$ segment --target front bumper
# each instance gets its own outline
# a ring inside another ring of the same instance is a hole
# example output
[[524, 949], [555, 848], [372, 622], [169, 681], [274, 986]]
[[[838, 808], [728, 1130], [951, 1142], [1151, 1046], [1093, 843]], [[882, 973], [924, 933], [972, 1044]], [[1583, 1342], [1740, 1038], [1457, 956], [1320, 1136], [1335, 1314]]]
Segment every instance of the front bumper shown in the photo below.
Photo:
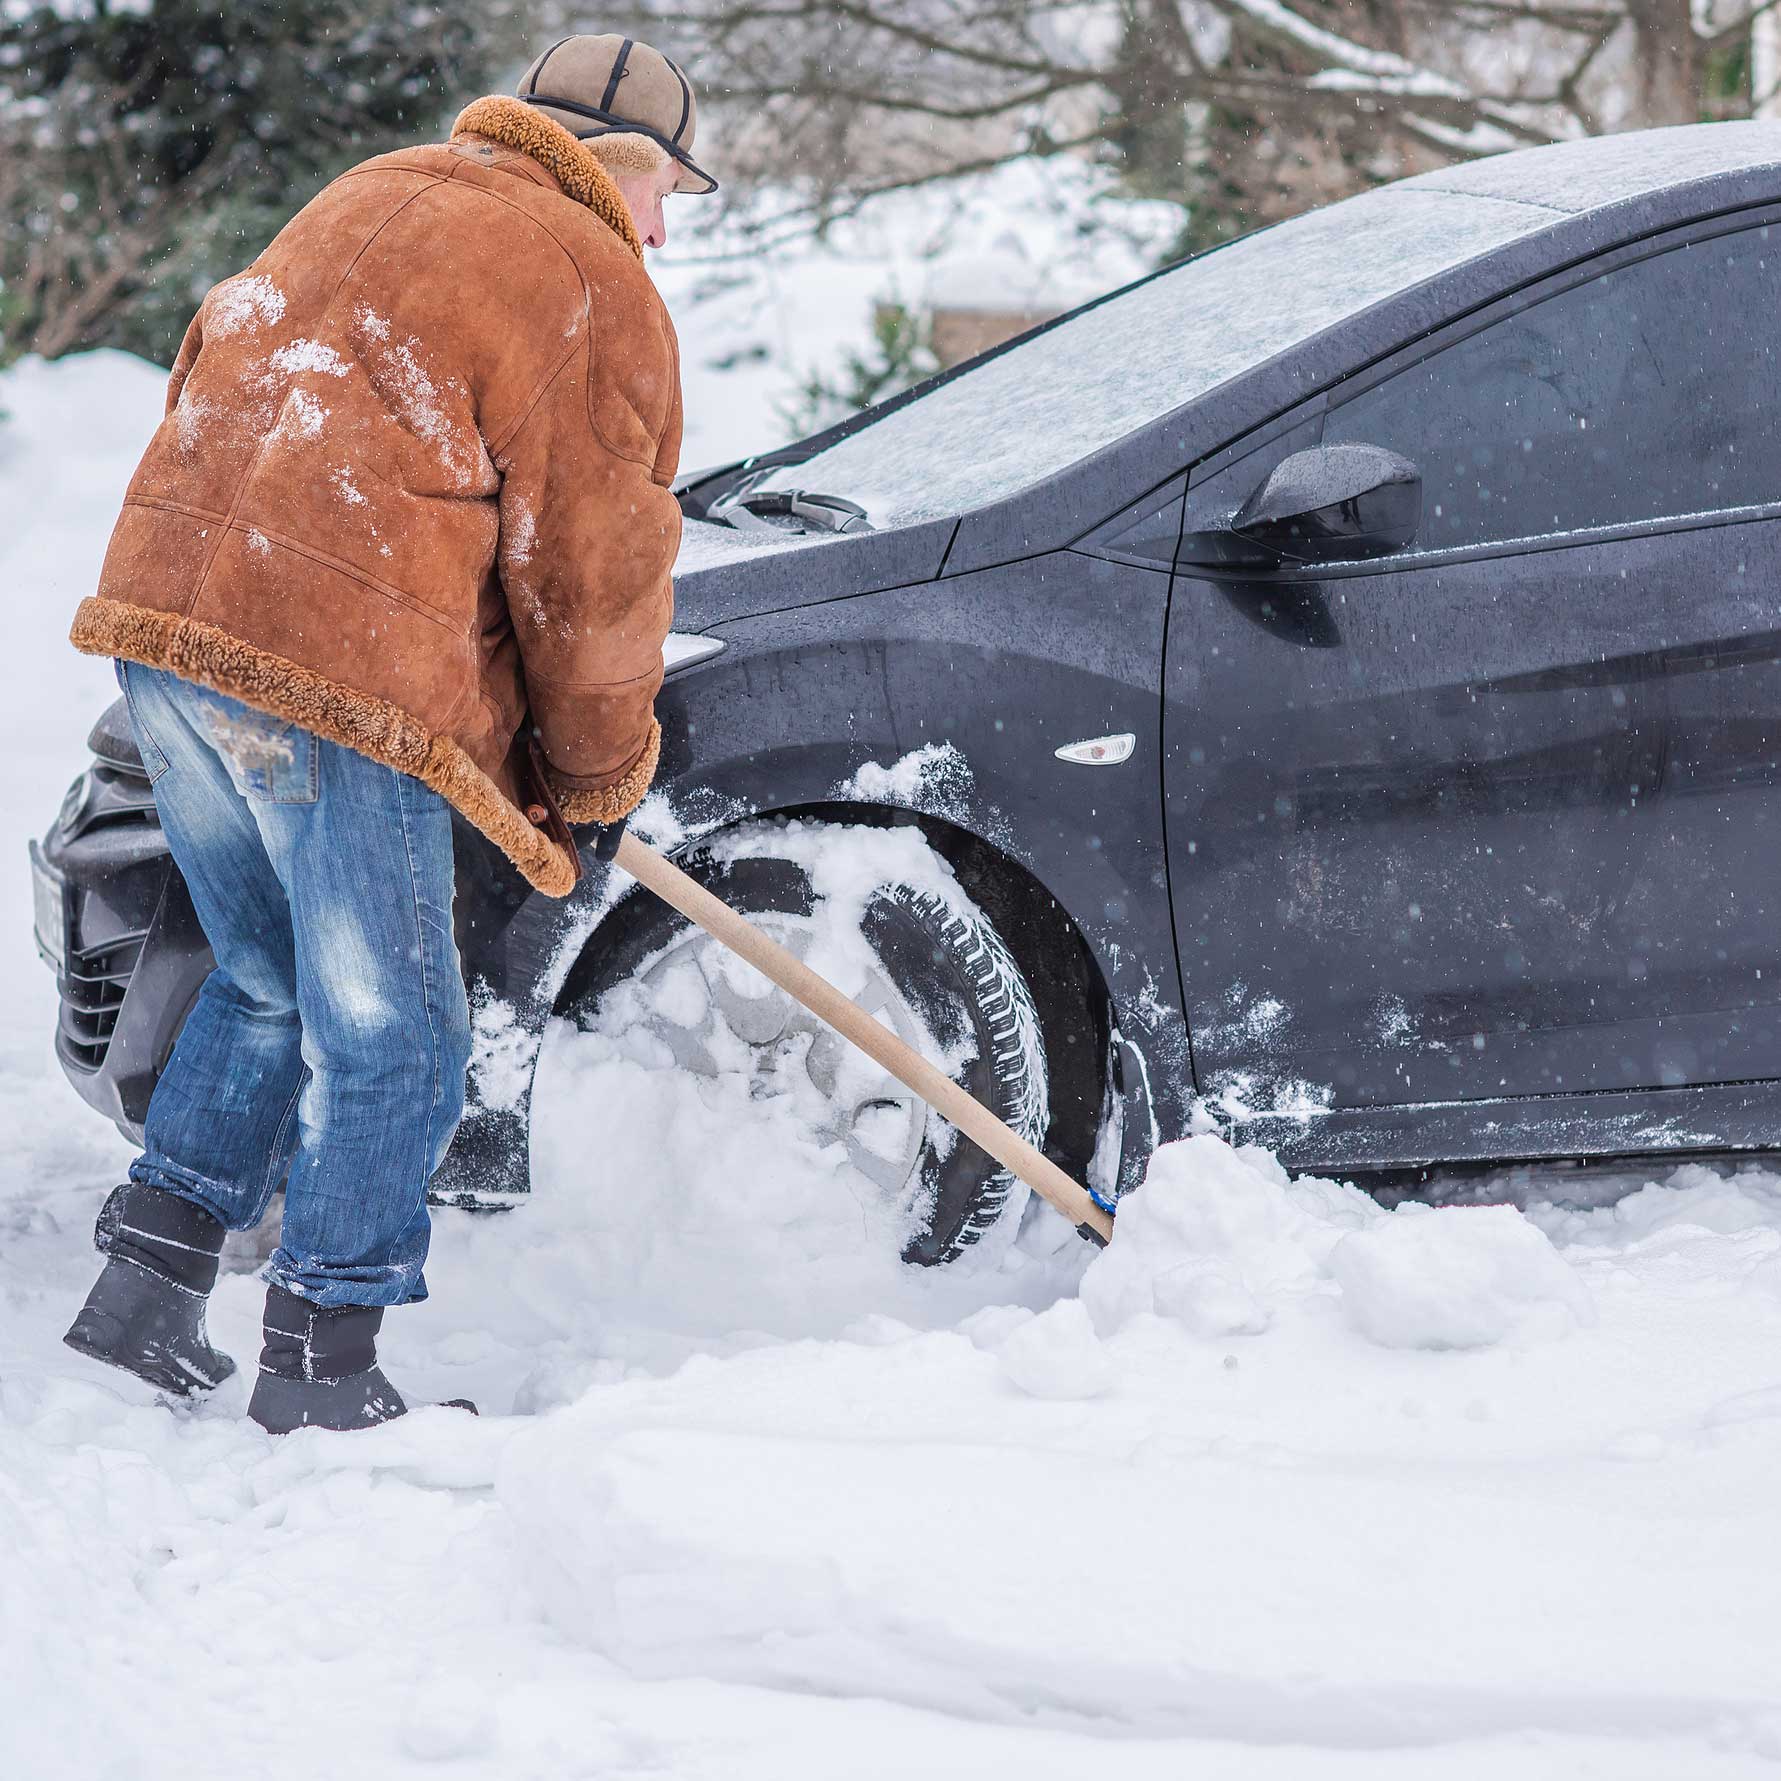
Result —
[[43, 841], [30, 843], [37, 949], [56, 972], [60, 1000], [55, 1047], [64, 1072], [82, 1099], [137, 1139], [157, 1077], [213, 961], [181, 876], [174, 866], [119, 701], [94, 728], [95, 761], [73, 784]]

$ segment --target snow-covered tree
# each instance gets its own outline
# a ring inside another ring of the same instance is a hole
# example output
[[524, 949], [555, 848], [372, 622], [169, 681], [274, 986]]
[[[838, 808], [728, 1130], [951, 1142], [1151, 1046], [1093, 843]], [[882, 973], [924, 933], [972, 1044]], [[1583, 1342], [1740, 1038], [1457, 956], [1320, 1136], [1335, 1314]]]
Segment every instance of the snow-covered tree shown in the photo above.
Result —
[[509, 9], [497, 0], [66, 0], [32, 6], [11, 1], [0, 9], [0, 354], [57, 354], [98, 345], [122, 346], [166, 362], [202, 290], [252, 257], [293, 210], [337, 169], [432, 129], [488, 76], [494, 38]]
[[731, 168], [808, 177], [820, 212], [859, 202], [877, 192], [1030, 153], [1091, 152], [1117, 162], [1136, 192], [1179, 200], [1194, 218], [1188, 244], [1281, 216], [1379, 179], [1505, 148], [1643, 125], [1693, 121], [1765, 109], [1781, 69], [1771, 17], [1781, 0], [624, 0], [630, 28], [682, 46], [699, 78], [721, 98], [738, 140], [725, 146]]

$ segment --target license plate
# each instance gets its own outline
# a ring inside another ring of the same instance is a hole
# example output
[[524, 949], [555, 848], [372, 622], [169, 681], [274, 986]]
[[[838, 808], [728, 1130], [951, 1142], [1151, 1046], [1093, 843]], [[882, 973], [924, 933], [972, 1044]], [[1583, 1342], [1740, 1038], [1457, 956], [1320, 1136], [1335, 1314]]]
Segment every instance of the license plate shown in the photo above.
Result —
[[64, 880], [44, 861], [34, 841], [30, 848], [33, 884], [35, 937], [38, 947], [59, 972], [66, 965], [66, 905]]

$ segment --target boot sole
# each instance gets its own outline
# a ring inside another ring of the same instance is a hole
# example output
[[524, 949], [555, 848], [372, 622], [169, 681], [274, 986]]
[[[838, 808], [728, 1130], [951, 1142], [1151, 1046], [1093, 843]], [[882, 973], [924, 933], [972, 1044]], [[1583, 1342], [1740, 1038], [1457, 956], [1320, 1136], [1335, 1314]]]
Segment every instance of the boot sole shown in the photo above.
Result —
[[407, 1404], [376, 1368], [335, 1381], [299, 1380], [261, 1370], [249, 1402], [248, 1417], [269, 1433], [280, 1436], [308, 1426], [346, 1433], [376, 1426], [407, 1413]]
[[[248, 1416], [268, 1433], [281, 1436], [308, 1426], [338, 1432], [353, 1432], [373, 1427], [407, 1414], [410, 1407], [377, 1368], [367, 1373], [336, 1381], [301, 1381], [261, 1370], [249, 1403]], [[479, 1412], [471, 1400], [456, 1399], [438, 1406], [464, 1410], [474, 1416]]]
[[178, 1397], [193, 1397], [212, 1390], [238, 1370], [232, 1358], [219, 1352], [213, 1377], [187, 1367], [164, 1355], [127, 1356], [119, 1352], [104, 1330], [96, 1328], [83, 1313], [63, 1336], [64, 1344], [80, 1354], [127, 1373], [156, 1388]]

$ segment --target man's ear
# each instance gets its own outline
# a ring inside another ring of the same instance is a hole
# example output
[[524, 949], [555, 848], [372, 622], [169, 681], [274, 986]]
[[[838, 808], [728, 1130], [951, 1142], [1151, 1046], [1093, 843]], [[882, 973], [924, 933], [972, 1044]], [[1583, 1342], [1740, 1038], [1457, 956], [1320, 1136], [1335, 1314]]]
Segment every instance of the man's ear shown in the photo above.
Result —
[[672, 163], [672, 158], [661, 146], [642, 134], [630, 132], [614, 132], [586, 139], [586, 146], [609, 172], [644, 174], [665, 171]]

